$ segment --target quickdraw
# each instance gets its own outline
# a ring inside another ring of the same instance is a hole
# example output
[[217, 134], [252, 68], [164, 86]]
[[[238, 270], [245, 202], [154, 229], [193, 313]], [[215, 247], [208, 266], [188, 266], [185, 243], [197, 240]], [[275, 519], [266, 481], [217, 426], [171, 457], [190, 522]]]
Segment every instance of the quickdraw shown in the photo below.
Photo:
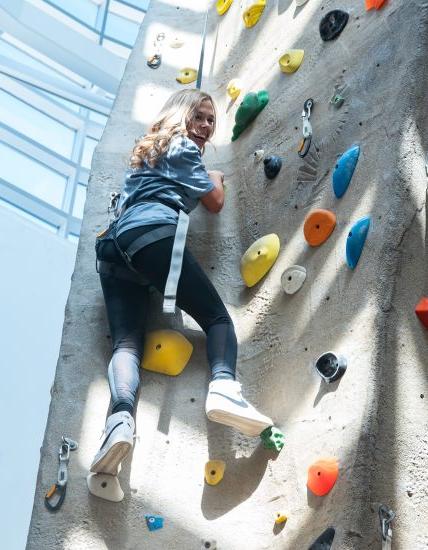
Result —
[[392, 529], [391, 525], [396, 516], [395, 512], [390, 509], [386, 506], [380, 503], [378, 510], [378, 512], [380, 523], [382, 539], [382, 550], [391, 550], [392, 546]]
[[59, 467], [57, 480], [46, 493], [44, 499], [47, 509], [51, 511], [56, 511], [60, 508], [64, 501], [65, 497], [68, 478], [68, 473], [67, 468], [71, 451], [78, 449], [78, 443], [68, 437], [62, 436], [62, 442], [59, 451]]
[[305, 101], [302, 113], [303, 125], [303, 138], [301, 142], [299, 147], [298, 152], [300, 158], [304, 158], [308, 153], [311, 145], [312, 139], [312, 126], [310, 121], [311, 113], [314, 103], [314, 99], [309, 99]]
[[161, 62], [161, 56], [162, 44], [165, 38], [165, 33], [161, 32], [162, 33], [158, 33], [154, 42], [154, 54], [147, 60], [147, 64], [151, 69], [156, 69], [160, 66]]

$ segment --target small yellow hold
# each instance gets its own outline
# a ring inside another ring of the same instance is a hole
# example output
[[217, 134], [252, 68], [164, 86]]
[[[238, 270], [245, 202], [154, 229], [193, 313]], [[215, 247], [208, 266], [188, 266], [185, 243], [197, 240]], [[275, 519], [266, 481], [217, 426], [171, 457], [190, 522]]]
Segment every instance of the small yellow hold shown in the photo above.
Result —
[[304, 56], [304, 50], [298, 49], [294, 49], [292, 50], [288, 50], [283, 54], [279, 60], [279, 64], [282, 72], [287, 73], [292, 73], [296, 72], [299, 68], [303, 60]]
[[234, 0], [217, 0], [216, 3], [216, 8], [219, 15], [223, 15], [228, 10], [231, 5], [233, 1]]
[[263, 11], [266, 5], [266, 0], [253, 0], [249, 6], [243, 13], [243, 17], [244, 23], [247, 28], [253, 27], [257, 23], [260, 18]]
[[141, 367], [147, 370], [172, 376], [176, 376], [180, 374], [188, 363], [193, 351], [193, 346], [180, 332], [168, 329], [150, 332], [146, 335], [144, 351]]
[[195, 81], [197, 78], [197, 70], [190, 68], [187, 67], [180, 70], [179, 74], [176, 78], [177, 81], [182, 84], [188, 84]]
[[267, 273], [271, 268], [275, 262], [278, 256], [280, 247], [280, 242], [279, 238], [276, 234], [272, 233], [261, 238], [254, 242], [246, 251], [241, 260], [240, 269], [242, 278], [247, 286], [251, 287], [258, 283]]
[[240, 95], [242, 88], [242, 83], [240, 79], [235, 78], [235, 79], [230, 80], [228, 84], [227, 85], [227, 92], [230, 97], [235, 100]]
[[205, 468], [205, 479], [208, 485], [217, 485], [223, 478], [224, 473], [226, 465], [223, 460], [211, 460], [206, 463]]
[[275, 523], [279, 525], [279, 524], [283, 524], [283, 523], [287, 522], [288, 518], [285, 514], [277, 513], [275, 521]]

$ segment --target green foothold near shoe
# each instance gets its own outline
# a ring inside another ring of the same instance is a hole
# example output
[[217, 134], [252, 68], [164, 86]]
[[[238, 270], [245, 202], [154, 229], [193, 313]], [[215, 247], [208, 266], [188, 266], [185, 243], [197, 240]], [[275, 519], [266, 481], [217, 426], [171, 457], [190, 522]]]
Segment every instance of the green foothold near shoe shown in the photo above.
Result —
[[262, 440], [263, 444], [266, 449], [280, 451], [284, 447], [285, 441], [285, 437], [283, 433], [277, 428], [273, 426], [267, 428], [259, 435]]
[[268, 103], [269, 101], [269, 94], [265, 89], [258, 92], [250, 92], [246, 94], [235, 115], [235, 125], [233, 129], [232, 141], [235, 141], [240, 135], [255, 119]]

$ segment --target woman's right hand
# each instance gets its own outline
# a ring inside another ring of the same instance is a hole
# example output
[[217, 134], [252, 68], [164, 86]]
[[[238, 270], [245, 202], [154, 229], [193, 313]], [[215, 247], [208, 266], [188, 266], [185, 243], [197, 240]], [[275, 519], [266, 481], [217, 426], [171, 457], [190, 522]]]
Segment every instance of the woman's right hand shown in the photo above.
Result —
[[223, 186], [224, 182], [224, 174], [222, 171], [218, 170], [209, 170], [207, 172], [211, 180], [215, 183], [220, 182]]

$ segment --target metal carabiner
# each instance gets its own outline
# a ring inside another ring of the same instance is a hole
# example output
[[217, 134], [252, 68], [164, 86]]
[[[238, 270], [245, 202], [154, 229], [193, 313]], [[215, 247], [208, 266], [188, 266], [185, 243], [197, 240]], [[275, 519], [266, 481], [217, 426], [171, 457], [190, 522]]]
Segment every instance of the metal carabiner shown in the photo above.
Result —
[[381, 528], [382, 536], [383, 540], [387, 540], [388, 536], [392, 539], [392, 531], [390, 525], [395, 518], [396, 515], [395, 512], [390, 509], [385, 505], [381, 504], [378, 511], [380, 523], [381, 523]]
[[78, 443], [70, 438], [63, 436], [58, 453], [59, 463], [59, 467], [57, 481], [49, 489], [46, 493], [44, 499], [46, 507], [51, 511], [57, 511], [61, 506], [65, 498], [67, 482], [68, 480], [68, 472], [67, 468], [70, 456], [70, 451], [75, 451], [78, 447]]
[[148, 58], [147, 63], [148, 66], [153, 69], [157, 69], [161, 63], [161, 55], [162, 43], [165, 38], [165, 33], [161, 32], [162, 33], [158, 33], [154, 42], [154, 51], [155, 49], [154, 55]]
[[311, 112], [314, 104], [314, 100], [310, 98], [311, 99], [306, 100], [304, 104], [302, 113], [303, 125], [303, 138], [300, 144], [298, 151], [300, 158], [304, 158], [308, 153], [311, 145], [312, 137], [313, 132], [311, 122], [310, 123]]

